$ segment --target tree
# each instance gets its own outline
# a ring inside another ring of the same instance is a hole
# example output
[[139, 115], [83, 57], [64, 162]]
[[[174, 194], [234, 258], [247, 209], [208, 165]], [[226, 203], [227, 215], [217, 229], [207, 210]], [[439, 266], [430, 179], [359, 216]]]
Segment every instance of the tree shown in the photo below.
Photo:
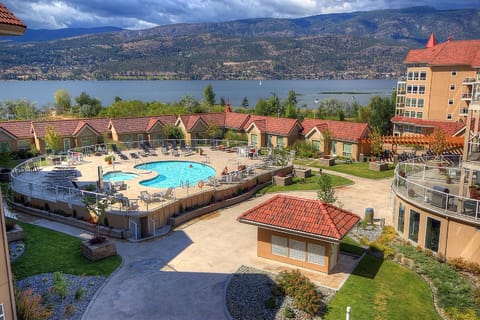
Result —
[[335, 195], [335, 191], [332, 186], [332, 182], [330, 176], [326, 174], [321, 174], [319, 177], [318, 181], [318, 185], [319, 189], [317, 193], [319, 199], [324, 202], [330, 204], [336, 202], [337, 198]]
[[255, 108], [255, 114], [258, 115], [267, 115], [268, 113], [267, 106], [267, 102], [263, 99], [259, 99]]
[[371, 127], [378, 127], [382, 135], [387, 135], [391, 134], [393, 126], [391, 120], [395, 113], [395, 106], [388, 97], [373, 96], [368, 105], [371, 110], [371, 114], [370, 121], [368, 122]]
[[226, 102], [223, 96], [220, 98], [220, 104], [223, 108], [224, 106], [225, 108]]
[[288, 94], [287, 101], [287, 105], [291, 105], [295, 107], [296, 109], [297, 105], [297, 101], [296, 92], [294, 90], [290, 90]]
[[244, 108], [248, 108], [249, 106], [249, 102], [247, 97], [244, 97], [241, 103], [241, 106]]
[[[90, 97], [87, 93], [83, 92], [79, 96], [75, 98], [76, 104], [75, 108], [78, 113], [82, 116], [86, 116], [81, 113], [88, 109], [87, 113], [91, 116], [95, 116], [99, 114], [102, 108], [102, 107], [101, 103], [99, 99]], [[80, 111], [83, 107], [84, 111]], [[84, 107], [86, 106], [91, 106], [89, 107]]]
[[163, 135], [168, 139], [183, 139], [184, 137], [184, 135], [182, 131], [179, 127], [169, 124], [166, 124], [163, 128]]
[[370, 144], [372, 151], [373, 155], [379, 157], [382, 151], [383, 144], [382, 137], [380, 130], [378, 127], [374, 127], [371, 132], [370, 134], [370, 138], [371, 142]]
[[297, 110], [294, 105], [290, 104], [288, 104], [285, 111], [285, 117], [288, 118], [296, 119], [297, 117]]
[[57, 89], [54, 94], [55, 106], [56, 114], [59, 115], [65, 113], [69, 113], [71, 110], [71, 99], [70, 95], [67, 90], [63, 89]]
[[205, 88], [203, 92], [205, 101], [208, 104], [206, 105], [213, 106], [215, 103], [215, 99], [216, 97], [214, 91], [213, 93], [213, 88], [211, 84], [208, 84]]
[[55, 131], [54, 127], [52, 125], [48, 125], [46, 128], [45, 140], [46, 146], [50, 149], [55, 153], [60, 150], [62, 150], [62, 137], [59, 133]]
[[330, 155], [331, 151], [332, 141], [332, 135], [331, 133], [328, 129], [323, 131], [322, 132], [324, 147], [324, 154], [326, 155]]
[[211, 122], [209, 125], [209, 126], [205, 131], [205, 132], [210, 138], [214, 139], [220, 137], [222, 131], [215, 123]]
[[448, 145], [445, 133], [444, 132], [441, 128], [437, 127], [436, 126], [432, 134], [433, 141], [432, 142], [431, 149], [434, 154], [438, 157], [447, 149]]

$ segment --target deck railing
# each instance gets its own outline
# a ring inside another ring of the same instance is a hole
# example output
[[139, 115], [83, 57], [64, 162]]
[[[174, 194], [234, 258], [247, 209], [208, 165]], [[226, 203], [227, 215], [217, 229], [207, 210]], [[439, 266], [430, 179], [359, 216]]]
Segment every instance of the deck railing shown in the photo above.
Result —
[[[439, 159], [432, 157], [415, 158], [398, 164], [395, 169], [394, 174], [394, 179], [391, 186], [393, 191], [400, 196], [419, 207], [433, 211], [438, 214], [446, 216], [453, 217], [467, 221], [480, 223], [480, 201], [451, 193], [451, 189], [457, 191], [462, 183], [464, 188], [469, 189], [465, 181], [461, 181], [461, 169], [460, 156], [450, 156]], [[451, 182], [447, 184], [447, 175]]]

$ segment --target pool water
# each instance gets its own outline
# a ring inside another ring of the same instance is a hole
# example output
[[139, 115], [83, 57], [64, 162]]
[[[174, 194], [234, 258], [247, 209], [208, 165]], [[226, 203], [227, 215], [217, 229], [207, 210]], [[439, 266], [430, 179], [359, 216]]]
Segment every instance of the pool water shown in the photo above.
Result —
[[106, 181], [113, 181], [111, 182], [120, 181], [124, 181], [133, 179], [138, 177], [138, 174], [126, 172], [118, 171], [114, 171], [116, 172], [109, 172], [103, 175], [103, 179]]
[[145, 170], [154, 171], [158, 173], [158, 177], [140, 182], [141, 185], [147, 187], [160, 188], [164, 188], [184, 186], [187, 184], [192, 187], [197, 185], [200, 180], [206, 181], [211, 176], [215, 176], [216, 172], [213, 168], [207, 165], [195, 162], [183, 161], [161, 161], [157, 162], [154, 162], [138, 165], [134, 168]]

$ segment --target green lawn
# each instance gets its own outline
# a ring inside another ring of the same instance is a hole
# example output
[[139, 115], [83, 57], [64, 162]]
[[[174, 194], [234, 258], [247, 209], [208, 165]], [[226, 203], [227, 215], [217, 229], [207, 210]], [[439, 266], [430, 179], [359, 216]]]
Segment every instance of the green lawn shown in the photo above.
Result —
[[365, 250], [365, 249], [360, 246], [357, 242], [348, 236], [345, 236], [342, 240], [340, 244], [340, 250], [344, 252], [350, 253], [356, 255], [362, 255]]
[[416, 319], [428, 320], [441, 318], [436, 312], [432, 300], [432, 294], [426, 282], [414, 272], [392, 261], [387, 260], [383, 261], [367, 254], [345, 284], [328, 305], [328, 311], [324, 318], [330, 320], [345, 319], [346, 306], [351, 306], [351, 319], [361, 320], [387, 319], [391, 320]]
[[368, 162], [360, 162], [348, 164], [343, 163], [328, 167], [320, 166], [317, 161], [295, 160], [294, 163], [300, 165], [302, 165], [329, 170], [349, 174], [355, 176], [371, 179], [381, 179], [386, 178], [393, 177], [395, 165], [389, 164], [388, 170], [382, 172], [370, 170], [368, 168]]
[[23, 255], [11, 265], [14, 274], [17, 279], [25, 278], [33, 275], [58, 271], [68, 274], [81, 275], [102, 275], [106, 276], [110, 274], [121, 264], [121, 260], [120, 256], [109, 257], [96, 262], [92, 262], [88, 260], [81, 255], [81, 240], [61, 233], [26, 223], [18, 222], [24, 230], [25, 236], [25, 251]]
[[[293, 191], [308, 190], [318, 190], [319, 188], [317, 183], [318, 175], [314, 175], [306, 179], [302, 179], [295, 177], [293, 179], [293, 184], [286, 186], [270, 185], [260, 190], [259, 193], [263, 194], [273, 192]], [[349, 179], [334, 175], [330, 175], [332, 182], [333, 187], [351, 184], [353, 182]]]

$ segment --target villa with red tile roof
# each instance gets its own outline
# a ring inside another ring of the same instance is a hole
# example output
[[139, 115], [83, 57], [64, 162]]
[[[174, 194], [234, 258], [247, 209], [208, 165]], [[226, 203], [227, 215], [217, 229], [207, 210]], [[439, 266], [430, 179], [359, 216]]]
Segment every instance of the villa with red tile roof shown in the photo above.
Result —
[[32, 145], [34, 144], [33, 136], [31, 132], [31, 121], [6, 121], [4, 122], [0, 122], [0, 150], [18, 151], [23, 150], [30, 150]]
[[[316, 119], [305, 119], [302, 123], [303, 128], [304, 128], [302, 133], [306, 142], [310, 144], [314, 149], [324, 153], [328, 153], [335, 156], [351, 158], [358, 161], [360, 157], [360, 154], [369, 154], [370, 150], [370, 144], [363, 142], [365, 138], [367, 138], [370, 133], [370, 129], [367, 123], [357, 123], [351, 122]], [[324, 132], [328, 131], [330, 134], [331, 142], [331, 146], [325, 145]]]
[[250, 145], [258, 147], [290, 147], [297, 141], [301, 139], [301, 133], [303, 128], [300, 122], [296, 119], [251, 115], [244, 127], [248, 137], [248, 141]]
[[396, 116], [392, 119], [395, 135], [410, 134], [427, 134], [431, 132], [431, 123], [419, 121], [420, 120], [443, 122], [465, 122], [470, 104], [474, 94], [480, 96], [480, 92], [474, 92], [473, 88], [480, 80], [480, 74], [477, 70], [480, 66], [480, 40], [453, 40], [449, 38], [446, 42], [437, 43], [433, 32], [425, 48], [410, 50], [404, 62], [408, 68], [405, 79], [398, 82], [397, 87]]
[[163, 127], [166, 125], [174, 125], [177, 118], [173, 115], [162, 115], [158, 116], [134, 117], [112, 118], [109, 122], [108, 127], [111, 131], [111, 136], [114, 141], [124, 142], [141, 141], [158, 140], [164, 138], [163, 131]]
[[242, 214], [238, 218], [239, 222], [257, 226], [257, 256], [328, 273], [334, 268], [338, 261], [339, 253], [339, 243], [356, 224], [361, 219], [356, 215], [348, 211], [330, 204], [325, 203], [319, 200], [314, 200], [282, 195], [277, 195]]

